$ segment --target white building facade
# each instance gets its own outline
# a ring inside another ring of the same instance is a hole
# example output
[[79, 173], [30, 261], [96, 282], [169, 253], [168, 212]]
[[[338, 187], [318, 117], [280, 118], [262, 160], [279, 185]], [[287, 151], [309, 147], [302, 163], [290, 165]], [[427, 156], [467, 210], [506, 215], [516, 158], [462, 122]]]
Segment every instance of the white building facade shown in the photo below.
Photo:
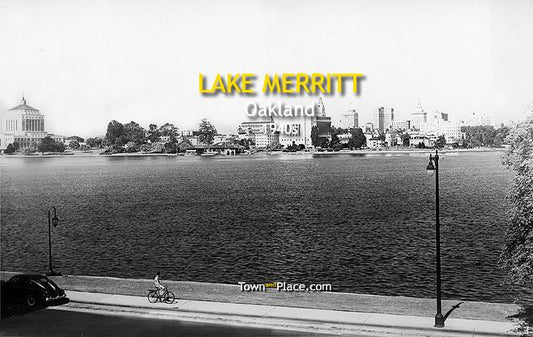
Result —
[[45, 130], [44, 115], [39, 110], [27, 105], [24, 97], [22, 97], [21, 104], [2, 113], [0, 120], [0, 150], [5, 150], [10, 143], [18, 142], [21, 150], [26, 149], [33, 145], [38, 144], [48, 135]]

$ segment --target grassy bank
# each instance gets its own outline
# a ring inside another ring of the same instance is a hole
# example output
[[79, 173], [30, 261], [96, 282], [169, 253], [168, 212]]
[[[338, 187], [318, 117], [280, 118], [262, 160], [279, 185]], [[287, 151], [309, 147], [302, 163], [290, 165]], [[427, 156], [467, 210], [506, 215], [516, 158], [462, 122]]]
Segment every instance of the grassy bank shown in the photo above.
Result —
[[[279, 292], [275, 290], [269, 290], [265, 292], [241, 292], [239, 285], [234, 285], [168, 280], [163, 279], [162, 283], [175, 293], [178, 299], [268, 305], [359, 312], [434, 317], [436, 305], [434, 299], [417, 298], [398, 296], [384, 296], [331, 292]], [[66, 275], [62, 276], [51, 277], [58, 285], [66, 290], [127, 295], [146, 296], [148, 289], [154, 288], [152, 280]], [[450, 314], [450, 318], [458, 318], [509, 322], [508, 317], [517, 313], [520, 309], [518, 305], [454, 300], [443, 300], [443, 314], [459, 304]], [[1, 276], [4, 281], [15, 273], [1, 272]]]

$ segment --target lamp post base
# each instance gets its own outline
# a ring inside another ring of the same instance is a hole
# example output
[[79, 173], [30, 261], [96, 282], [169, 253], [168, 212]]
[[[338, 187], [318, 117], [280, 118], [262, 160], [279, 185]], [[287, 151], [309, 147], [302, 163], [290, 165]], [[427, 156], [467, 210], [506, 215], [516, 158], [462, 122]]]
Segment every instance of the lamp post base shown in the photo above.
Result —
[[47, 276], [61, 276], [61, 273], [53, 271], [54, 270], [51, 270], [47, 272], [46, 275]]
[[444, 322], [445, 320], [442, 314], [438, 313], [440, 314], [436, 314], [435, 319], [435, 323], [434, 327], [441, 328], [443, 328], [445, 326]]

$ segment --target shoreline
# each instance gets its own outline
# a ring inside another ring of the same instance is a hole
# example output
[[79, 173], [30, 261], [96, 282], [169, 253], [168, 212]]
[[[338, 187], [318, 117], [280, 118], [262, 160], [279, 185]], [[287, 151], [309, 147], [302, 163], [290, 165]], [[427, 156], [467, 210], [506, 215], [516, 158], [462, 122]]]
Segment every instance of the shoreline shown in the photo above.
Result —
[[[238, 285], [188, 281], [179, 281], [162, 279], [162, 283], [174, 292], [179, 300], [189, 300], [257, 305], [271, 305], [300, 308], [343, 311], [348, 312], [361, 312], [407, 316], [434, 317], [435, 299], [400, 296], [390, 296], [335, 292], [279, 292], [273, 289], [262, 292], [243, 292]], [[152, 279], [140, 279], [94, 276], [71, 275], [49, 277], [62, 288], [68, 291], [99, 293], [145, 297], [148, 290], [154, 287]], [[508, 322], [510, 316], [515, 315], [521, 310], [519, 304], [466, 301], [459, 299], [443, 299], [443, 310], [447, 311], [461, 302], [460, 307], [451, 314], [455, 318]], [[0, 271], [1, 280], [6, 280], [17, 272]]]
[[[398, 154], [403, 155], [435, 153], [435, 149], [400, 149], [383, 149], [369, 150], [371, 149], [357, 150], [325, 151], [302, 151], [294, 152], [272, 151], [262, 151], [251, 154], [230, 156], [224, 155], [214, 155], [222, 157], [239, 157], [276, 155], [288, 155], [292, 156], [297, 155], [336, 156], [334, 155], [377, 155]], [[182, 154], [156, 153], [141, 153], [137, 152], [131, 153], [101, 154], [104, 150], [95, 150], [95, 152], [88, 153], [79, 151], [60, 154], [33, 154], [29, 155], [25, 154], [6, 154], [0, 155], [0, 158], [47, 158], [78, 157], [142, 157], [201, 157], [200, 155], [186, 156]], [[444, 154], [451, 153], [467, 153], [504, 152], [506, 148], [477, 148], [473, 149], [442, 149], [438, 152]]]

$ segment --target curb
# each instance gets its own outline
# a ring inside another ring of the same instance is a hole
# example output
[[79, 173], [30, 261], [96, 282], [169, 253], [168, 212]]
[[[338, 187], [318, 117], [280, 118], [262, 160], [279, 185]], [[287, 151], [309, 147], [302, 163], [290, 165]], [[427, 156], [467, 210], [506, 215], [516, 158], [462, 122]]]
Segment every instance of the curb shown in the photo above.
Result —
[[[151, 313], [158, 312], [167, 312], [177, 314], [183, 313], [193, 314], [192, 318], [185, 315], [181, 318], [187, 320], [203, 321], [208, 323], [219, 322], [218, 324], [243, 325], [250, 326], [250, 324], [276, 329], [312, 331], [323, 330], [327, 333], [344, 333], [348, 332], [355, 333], [368, 333], [373, 336], [379, 331], [408, 331], [411, 333], [435, 336], [462, 336], [466, 335], [471, 336], [518, 336], [518, 333], [508, 332], [503, 332], [477, 331], [474, 329], [467, 329], [449, 328], [443, 329], [431, 327], [421, 327], [390, 324], [367, 323], [368, 318], [362, 323], [304, 318], [286, 317], [278, 315], [270, 315], [242, 314], [201, 311], [186, 309], [164, 308], [166, 307], [156, 308], [149, 306], [130, 305], [122, 303], [113, 304], [103, 303], [95, 301], [71, 300], [71, 303], [90, 305], [98, 307], [107, 307], [111, 312], [113, 307], [118, 308], [132, 308], [146, 310], [150, 310]], [[172, 317], [179, 320], [180, 317]], [[281, 320], [284, 324], [278, 324]], [[275, 320], [275, 324], [271, 323]]]

